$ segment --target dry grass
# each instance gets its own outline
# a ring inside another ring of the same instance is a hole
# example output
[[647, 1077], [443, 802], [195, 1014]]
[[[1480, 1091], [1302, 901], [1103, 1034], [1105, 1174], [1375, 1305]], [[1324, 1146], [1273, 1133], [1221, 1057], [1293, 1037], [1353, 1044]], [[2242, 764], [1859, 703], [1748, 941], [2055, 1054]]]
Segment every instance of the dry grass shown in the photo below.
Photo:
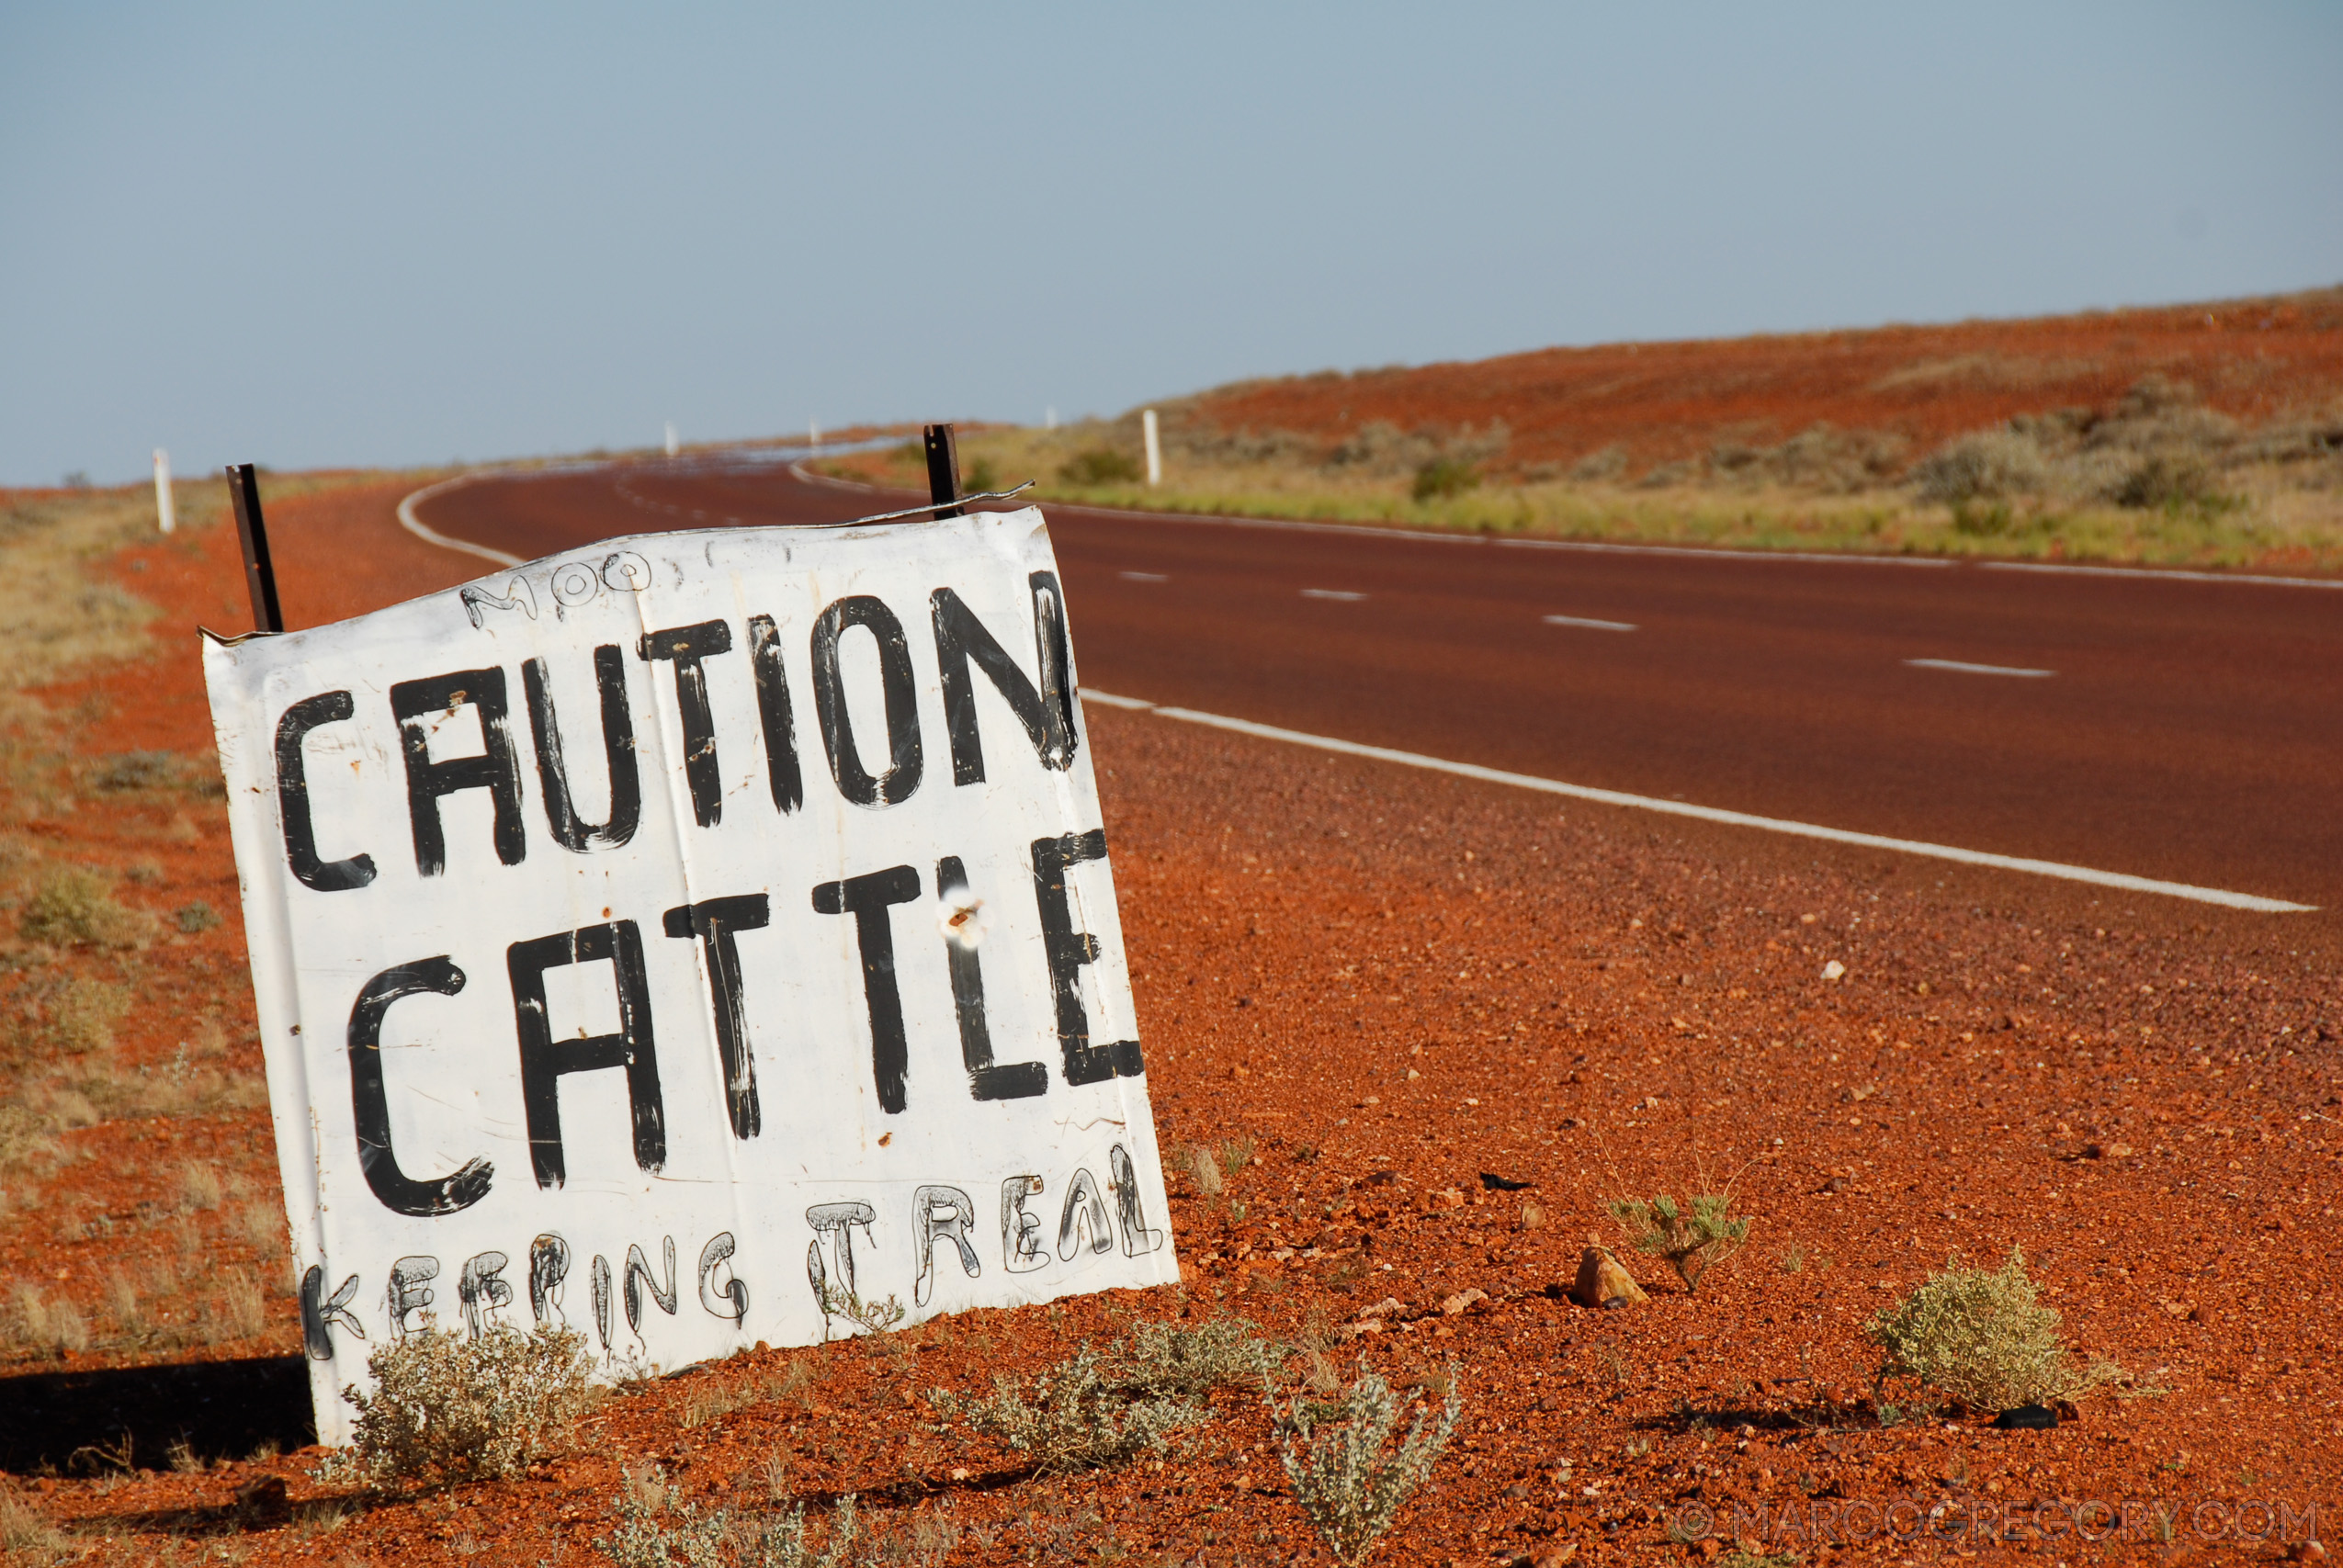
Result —
[[[0, 691], [17, 692], [49, 683], [68, 671], [135, 651], [141, 632], [155, 613], [152, 606], [96, 576], [89, 565], [112, 551], [155, 536], [152, 487], [131, 486], [116, 490], [40, 494], [0, 493], [0, 548], [12, 567], [0, 594], [0, 610], [16, 634], [9, 670], [0, 677]], [[216, 523], [226, 506], [225, 482], [177, 485], [182, 528], [189, 534]]]
[[52, 1159], [59, 1150], [55, 1140], [48, 1135], [52, 1127], [48, 1118], [21, 1104], [0, 1103], [0, 1171], [11, 1170]]
[[5, 1324], [11, 1348], [54, 1356], [88, 1349], [91, 1338], [88, 1324], [78, 1309], [62, 1297], [51, 1299], [32, 1284], [20, 1282], [15, 1287]]
[[13, 1484], [0, 1484], [0, 1555], [14, 1562], [40, 1563], [62, 1562], [75, 1554], [71, 1539], [15, 1491]]
[[748, 1379], [728, 1379], [719, 1375], [704, 1375], [696, 1379], [685, 1398], [681, 1416], [682, 1426], [692, 1430], [720, 1421], [723, 1417], [758, 1403], [760, 1392]]
[[[1934, 452], [1910, 452], [1882, 433], [1813, 429], [1770, 447], [1720, 442], [1706, 455], [1632, 473], [1624, 453], [1606, 448], [1563, 465], [1507, 466], [1502, 425], [1434, 432], [1369, 425], [1335, 445], [1287, 432], [1227, 434], [1188, 418], [1178, 402], [1164, 403], [1165, 481], [1150, 489], [1104, 457], [1138, 452], [1137, 415], [1047, 430], [970, 429], [960, 439], [964, 473], [984, 465], [1003, 486], [1034, 479], [1029, 499], [1176, 512], [1296, 518], [1518, 536], [1980, 557], [2343, 570], [2343, 457], [2332, 437], [2343, 413], [2315, 411], [2247, 430], [2197, 407], [2186, 388], [2144, 383], [2115, 407], [2087, 417], [2045, 414], [1961, 438]], [[921, 472], [882, 452], [821, 463], [842, 476], [917, 488]], [[1443, 484], [1418, 482], [1438, 468]]]
[[157, 931], [153, 917], [117, 902], [105, 880], [86, 869], [67, 866], [44, 878], [18, 918], [19, 932], [27, 941], [60, 947], [87, 946], [111, 950], [133, 949], [146, 945]]
[[233, 1222], [236, 1233], [263, 1258], [269, 1258], [287, 1251], [289, 1239], [283, 1204], [274, 1200], [257, 1200], [244, 1203], [236, 1210]]
[[181, 1168], [178, 1179], [178, 1201], [183, 1211], [206, 1212], [218, 1209], [225, 1199], [224, 1188], [217, 1170], [207, 1165], [190, 1163]]
[[803, 1409], [811, 1410], [817, 1403], [815, 1393], [820, 1384], [820, 1375], [811, 1357], [800, 1357], [794, 1360], [779, 1375], [769, 1380], [766, 1386], [767, 1395], [776, 1402], [792, 1402]]
[[207, 1302], [198, 1325], [205, 1343], [221, 1343], [242, 1341], [258, 1337], [267, 1325], [266, 1295], [257, 1279], [248, 1270], [238, 1269], [228, 1273], [219, 1292]]

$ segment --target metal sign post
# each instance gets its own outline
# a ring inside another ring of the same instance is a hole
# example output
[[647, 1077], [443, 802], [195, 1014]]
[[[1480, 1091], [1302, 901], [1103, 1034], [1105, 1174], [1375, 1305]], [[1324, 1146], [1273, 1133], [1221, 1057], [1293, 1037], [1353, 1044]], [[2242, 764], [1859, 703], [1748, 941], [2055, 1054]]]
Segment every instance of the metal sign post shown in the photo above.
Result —
[[255, 467], [250, 463], [228, 466], [226, 475], [241, 542], [255, 631], [270, 634], [282, 633], [284, 626], [257, 487]]
[[925, 425], [923, 433], [931, 497], [935, 508], [934, 515], [938, 519], [965, 515], [964, 509], [957, 504], [960, 493], [954, 427], [948, 423]]

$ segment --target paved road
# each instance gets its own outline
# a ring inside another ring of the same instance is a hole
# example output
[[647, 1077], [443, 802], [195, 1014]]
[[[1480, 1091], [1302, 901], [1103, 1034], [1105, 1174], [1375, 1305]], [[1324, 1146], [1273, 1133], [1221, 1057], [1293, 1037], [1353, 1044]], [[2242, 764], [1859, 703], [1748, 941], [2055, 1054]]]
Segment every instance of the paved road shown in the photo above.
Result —
[[[1570, 549], [1111, 513], [1048, 507], [1086, 687], [1273, 725], [1643, 795], [2343, 908], [2343, 590], [1726, 553]], [[649, 463], [472, 483], [428, 499], [419, 510], [431, 528], [532, 558], [621, 533], [691, 526], [834, 522], [921, 500], [805, 483], [780, 467]]]

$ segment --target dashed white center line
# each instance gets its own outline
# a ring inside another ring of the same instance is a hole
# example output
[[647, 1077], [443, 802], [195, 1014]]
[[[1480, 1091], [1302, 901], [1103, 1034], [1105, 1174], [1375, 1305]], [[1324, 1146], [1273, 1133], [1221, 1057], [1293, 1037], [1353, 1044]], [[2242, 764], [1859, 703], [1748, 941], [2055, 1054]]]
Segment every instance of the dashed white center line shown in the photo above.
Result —
[[1367, 597], [1366, 593], [1349, 591], [1307, 588], [1299, 591], [1303, 598], [1341, 602], [1361, 602]]
[[1544, 624], [1624, 632], [1629, 632], [1638, 629], [1636, 624], [1600, 619], [1556, 615], [1547, 615], [1542, 617]]
[[2057, 671], [2046, 669], [1999, 666], [1958, 660], [1921, 658], [1902, 660], [1908, 667], [1940, 670], [1959, 672], [2024, 678], [2045, 678], [2054, 676]]
[[1164, 582], [1169, 581], [1168, 574], [1129, 570], [1123, 570], [1117, 574], [1123, 580], [1140, 582]]

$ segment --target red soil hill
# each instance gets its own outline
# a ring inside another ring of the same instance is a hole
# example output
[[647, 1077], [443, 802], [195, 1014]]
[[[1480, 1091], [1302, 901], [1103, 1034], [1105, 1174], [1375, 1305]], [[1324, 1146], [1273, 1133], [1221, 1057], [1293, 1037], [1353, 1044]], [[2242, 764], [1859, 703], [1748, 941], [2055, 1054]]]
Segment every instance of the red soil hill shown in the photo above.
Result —
[[2209, 406], [2252, 423], [2326, 403], [2343, 392], [2343, 288], [2281, 297], [2020, 320], [1548, 349], [1479, 361], [1251, 381], [1209, 390], [1190, 400], [1190, 417], [1226, 431], [1289, 431], [1333, 441], [1368, 423], [1443, 431], [1501, 421], [1512, 434], [1506, 457], [1513, 464], [1568, 461], [1616, 444], [1638, 465], [1701, 455], [1721, 441], [1770, 445], [1818, 424], [1900, 434], [1917, 450], [2021, 413], [2070, 406], [2103, 407], [2150, 374], [2192, 385]]

